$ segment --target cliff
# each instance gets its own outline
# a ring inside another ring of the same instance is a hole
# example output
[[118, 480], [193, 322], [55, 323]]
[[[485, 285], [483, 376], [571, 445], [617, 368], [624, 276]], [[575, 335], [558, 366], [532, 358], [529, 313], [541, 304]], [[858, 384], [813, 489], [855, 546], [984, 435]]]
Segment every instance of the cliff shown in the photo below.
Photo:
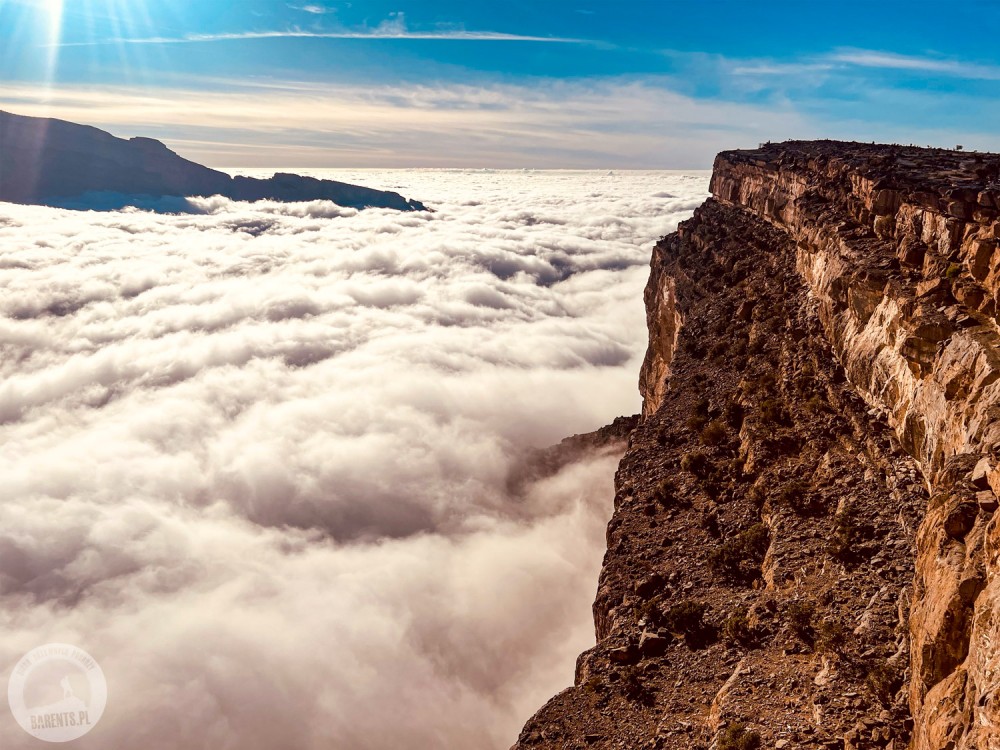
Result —
[[55, 204], [90, 193], [112, 193], [124, 196], [173, 196], [184, 197], [220, 195], [236, 200], [252, 201], [267, 199], [282, 201], [328, 200], [343, 206], [359, 208], [378, 207], [402, 210], [423, 210], [423, 205], [394, 193], [333, 181], [280, 173], [268, 179], [234, 177], [184, 159], [156, 140], [138, 137], [126, 141], [96, 128], [59, 120], [20, 116], [0, 111], [0, 201], [30, 204]]
[[614, 511], [594, 608], [597, 644], [578, 659], [574, 686], [557, 695], [529, 721], [514, 748], [882, 748], [927, 750], [1000, 747], [1000, 637], [997, 508], [1000, 485], [1000, 343], [998, 335], [1000, 156], [835, 142], [792, 142], [718, 155], [710, 200], [654, 249], [645, 297], [650, 343], [639, 381], [645, 407], [617, 472]]

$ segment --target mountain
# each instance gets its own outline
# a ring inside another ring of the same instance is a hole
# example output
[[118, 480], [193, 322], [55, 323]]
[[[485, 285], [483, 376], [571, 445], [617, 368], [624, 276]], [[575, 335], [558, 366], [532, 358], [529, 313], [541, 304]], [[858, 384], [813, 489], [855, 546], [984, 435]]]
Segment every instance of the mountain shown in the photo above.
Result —
[[425, 209], [421, 202], [405, 199], [399, 194], [338, 182], [280, 173], [268, 179], [231, 176], [184, 159], [156, 140], [139, 137], [124, 140], [99, 129], [60, 120], [20, 116], [0, 111], [0, 201], [29, 204], [62, 204], [86, 194], [103, 193], [149, 197], [170, 196], [185, 197], [220, 195], [240, 201], [270, 200], [287, 201], [328, 200], [343, 206], [359, 208], [376, 207], [408, 211]]
[[718, 155], [711, 184], [713, 197], [654, 248], [645, 299], [650, 345], [639, 377], [644, 409], [619, 467], [607, 548], [593, 609], [597, 644], [578, 658], [574, 682], [529, 719], [514, 749], [612, 748], [925, 750], [989, 748], [1000, 742], [1000, 328], [1000, 155], [818, 140], [780, 143]]

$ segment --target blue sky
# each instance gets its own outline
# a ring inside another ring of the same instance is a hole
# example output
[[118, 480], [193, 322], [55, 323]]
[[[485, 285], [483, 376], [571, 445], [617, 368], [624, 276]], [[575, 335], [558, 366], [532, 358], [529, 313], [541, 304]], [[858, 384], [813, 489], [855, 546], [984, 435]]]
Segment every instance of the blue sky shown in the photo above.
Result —
[[157, 136], [185, 155], [216, 165], [279, 166], [709, 167], [715, 151], [793, 137], [830, 137], [1000, 149], [996, 126], [1000, 108], [1000, 62], [996, 48], [1000, 3], [968, 2], [947, 7], [932, 2], [612, 2], [547, 0], [479, 3], [447, 0], [315, 0], [219, 2], [208, 0], [0, 0], [0, 108], [91, 123], [120, 134]]

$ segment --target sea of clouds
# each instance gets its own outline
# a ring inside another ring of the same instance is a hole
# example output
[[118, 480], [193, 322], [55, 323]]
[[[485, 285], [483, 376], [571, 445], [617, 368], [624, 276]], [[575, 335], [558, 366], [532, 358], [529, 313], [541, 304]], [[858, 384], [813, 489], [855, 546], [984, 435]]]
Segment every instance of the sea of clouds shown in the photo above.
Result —
[[[425, 202], [434, 212], [354, 211], [323, 202], [290, 204], [191, 199], [182, 215], [134, 210], [90, 212], [0, 204], [0, 663], [7, 674], [24, 652], [47, 642], [72, 642], [98, 658], [109, 683], [109, 701], [101, 724], [75, 745], [81, 748], [447, 750], [507, 748], [533, 710], [572, 681], [575, 656], [594, 642], [590, 612], [612, 499], [617, 453], [600, 451], [514, 494], [508, 479], [524, 452], [638, 411], [636, 381], [646, 339], [642, 294], [651, 246], [706, 197], [707, 173], [412, 171], [331, 172], [322, 176], [390, 189]], [[0, 748], [35, 747], [2, 706]]]

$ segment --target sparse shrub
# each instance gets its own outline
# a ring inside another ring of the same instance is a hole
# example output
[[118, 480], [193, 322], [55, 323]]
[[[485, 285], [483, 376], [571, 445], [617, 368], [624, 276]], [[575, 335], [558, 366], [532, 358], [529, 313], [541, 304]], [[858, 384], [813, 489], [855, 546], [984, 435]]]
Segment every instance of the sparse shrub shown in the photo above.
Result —
[[722, 628], [722, 635], [724, 640], [731, 646], [737, 646], [750, 647], [756, 643], [756, 635], [753, 629], [750, 625], [745, 611], [739, 611], [730, 615], [724, 622]]
[[895, 696], [903, 682], [902, 670], [892, 662], [888, 660], [877, 660], [867, 668], [866, 683], [877, 699], [884, 705], [891, 705]]
[[[758, 376], [747, 380], [743, 384], [744, 393], [752, 394], [764, 391], [769, 391], [776, 385], [776, 379], [773, 372], [768, 371]], [[750, 353], [758, 353], [751, 350]]]
[[790, 601], [785, 609], [785, 618], [792, 632], [808, 644], [812, 645], [815, 635], [812, 622], [816, 607], [812, 601], [801, 599]]
[[588, 693], [596, 695], [604, 691], [605, 687], [598, 677], [590, 677], [582, 685], [583, 689]]
[[700, 431], [708, 422], [708, 418], [705, 414], [695, 413], [686, 420], [686, 426], [693, 431]]
[[773, 497], [773, 502], [776, 507], [787, 508], [801, 515], [810, 515], [822, 511], [822, 504], [819, 497], [811, 492], [807, 484], [801, 481], [792, 481], [781, 488]]
[[726, 423], [732, 428], [738, 430], [741, 426], [745, 415], [742, 405], [733, 398], [727, 404], [724, 411], [723, 417]]
[[675, 634], [688, 636], [698, 633], [704, 629], [703, 617], [708, 608], [706, 604], [692, 600], [685, 600], [669, 608], [665, 617], [665, 625]]
[[649, 623], [655, 626], [661, 625], [664, 621], [662, 608], [663, 594], [658, 594], [644, 601], [638, 608], [639, 615]]
[[701, 398], [695, 402], [693, 409], [693, 414], [702, 416], [707, 418], [710, 407], [710, 402], [705, 398]]
[[669, 506], [675, 498], [676, 494], [676, 486], [672, 480], [668, 478], [660, 481], [654, 490], [653, 495], [653, 499], [663, 507]]
[[847, 628], [837, 620], [824, 620], [816, 629], [816, 646], [822, 651], [843, 655], [850, 640], [850, 634]]
[[692, 600], [683, 600], [666, 611], [663, 618], [663, 624], [672, 633], [683, 637], [686, 644], [689, 648], [695, 649], [710, 645], [717, 637], [717, 629], [704, 621], [704, 616], [707, 610], [706, 604]]
[[801, 504], [807, 490], [806, 485], [800, 481], [793, 481], [783, 486], [774, 496], [774, 503], [780, 507], [795, 509]]
[[750, 559], [755, 560], [758, 564], [762, 562], [769, 546], [770, 539], [768, 527], [762, 523], [756, 523], [737, 537], [738, 540]]
[[741, 723], [733, 723], [726, 728], [719, 740], [717, 746], [717, 750], [759, 750], [762, 746], [762, 742], [761, 737], [758, 732], [746, 729], [745, 725]]
[[735, 580], [739, 580], [745, 577], [745, 572], [742, 566], [744, 559], [737, 545], [732, 540], [723, 544], [711, 553], [709, 559], [710, 568], [719, 576]]
[[828, 402], [816, 394], [806, 401], [805, 406], [808, 411], [814, 414], [832, 413], [833, 409]]
[[701, 442], [707, 446], [717, 446], [722, 444], [726, 441], [727, 435], [727, 431], [724, 423], [720, 420], [712, 420], [704, 429], [701, 433], [700, 438]]
[[729, 345], [724, 339], [714, 344], [710, 351], [711, 359], [718, 360], [724, 357], [729, 349]]
[[835, 516], [829, 546], [830, 553], [835, 557], [845, 559], [851, 556], [853, 544], [858, 535], [859, 529], [856, 517], [856, 512], [851, 504], [847, 504], [840, 509]]
[[621, 683], [624, 694], [628, 699], [642, 703], [650, 703], [653, 697], [652, 693], [642, 679], [640, 672], [635, 668], [629, 668], [623, 675]]
[[717, 537], [721, 535], [718, 519], [718, 515], [715, 511], [711, 511], [702, 515], [701, 522], [702, 527], [712, 536]]
[[699, 451], [694, 451], [684, 455], [681, 460], [681, 468], [699, 477], [703, 477], [707, 474], [710, 464], [709, 458], [703, 453]]
[[759, 409], [761, 419], [767, 424], [780, 424], [787, 420], [783, 405], [778, 401], [774, 399], [767, 399], [761, 402]]
[[682, 348], [694, 359], [704, 359], [706, 352], [706, 350], [699, 337], [698, 337], [693, 333], [683, 340]]
[[957, 278], [961, 272], [961, 265], [957, 263], [950, 263], [946, 270], [945, 276], [949, 280], [953, 280]]
[[[769, 545], [769, 531], [763, 523], [757, 523], [720, 546], [709, 557], [709, 565], [716, 574], [734, 580], [743, 580], [756, 577]], [[744, 566], [749, 563], [750, 569]]]

